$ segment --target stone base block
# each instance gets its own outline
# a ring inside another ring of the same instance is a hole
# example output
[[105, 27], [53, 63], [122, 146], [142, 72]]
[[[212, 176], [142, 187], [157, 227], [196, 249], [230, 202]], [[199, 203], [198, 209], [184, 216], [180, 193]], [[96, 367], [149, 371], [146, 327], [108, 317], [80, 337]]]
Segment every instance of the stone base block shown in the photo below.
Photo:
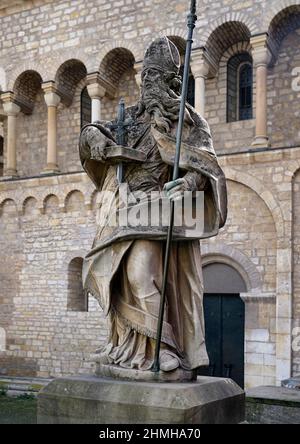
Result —
[[261, 386], [247, 390], [246, 406], [247, 416], [247, 422], [254, 424], [300, 424], [300, 391], [296, 389], [290, 389], [282, 387], [268, 386]]
[[244, 421], [245, 398], [243, 390], [230, 379], [207, 377], [198, 377], [195, 382], [168, 383], [120, 381], [107, 378], [101, 378], [93, 376], [59, 378], [49, 383], [38, 395], [38, 424], [223, 424], [236, 424]]

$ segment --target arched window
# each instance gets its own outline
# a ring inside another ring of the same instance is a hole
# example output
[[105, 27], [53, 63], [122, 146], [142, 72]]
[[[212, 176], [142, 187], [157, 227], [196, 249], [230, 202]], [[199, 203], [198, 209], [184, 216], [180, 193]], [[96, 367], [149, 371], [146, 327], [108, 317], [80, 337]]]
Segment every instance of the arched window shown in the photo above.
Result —
[[238, 79], [239, 81], [238, 89], [239, 97], [239, 120], [246, 120], [252, 118], [252, 81], [253, 83], [252, 74], [252, 67], [251, 63], [247, 62], [239, 67]]
[[0, 176], [3, 176], [3, 167], [4, 163], [3, 156], [3, 152], [4, 140], [2, 136], [0, 136]]
[[253, 115], [253, 77], [252, 58], [248, 53], [244, 52], [234, 56], [229, 60], [227, 68], [227, 121], [230, 122], [252, 119]]
[[77, 257], [72, 260], [69, 264], [68, 271], [68, 288], [67, 311], [73, 311], [88, 312], [88, 300], [84, 293], [83, 289], [82, 278], [82, 272], [83, 258]]
[[89, 123], [91, 123], [92, 116], [91, 115], [91, 99], [88, 92], [87, 87], [86, 87], [82, 90], [81, 97], [81, 127]]
[[[190, 73], [189, 77], [188, 90], [187, 97], [187, 101], [190, 105], [194, 107], [195, 105], [195, 80], [191, 72]], [[180, 75], [182, 78], [183, 80], [184, 65], [182, 65], [180, 69]]]

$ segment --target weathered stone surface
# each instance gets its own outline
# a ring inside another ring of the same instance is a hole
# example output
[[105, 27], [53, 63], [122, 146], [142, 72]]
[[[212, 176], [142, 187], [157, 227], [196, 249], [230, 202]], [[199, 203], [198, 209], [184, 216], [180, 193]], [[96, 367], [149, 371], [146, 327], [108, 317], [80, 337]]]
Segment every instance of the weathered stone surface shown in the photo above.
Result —
[[239, 423], [244, 421], [244, 391], [231, 380], [218, 378], [198, 377], [197, 381], [190, 383], [155, 383], [114, 381], [110, 379], [91, 377], [73, 377], [58, 379], [52, 382], [41, 391], [38, 396], [38, 424], [134, 424], [206, 424]]
[[297, 390], [293, 390], [281, 387], [263, 386], [248, 390], [246, 396], [246, 419], [249, 423], [268, 424], [300, 424], [300, 392]]
[[171, 372], [153, 372], [149, 370], [140, 371], [135, 369], [124, 368], [120, 366], [105, 364], [107, 365], [96, 364], [96, 370], [95, 374], [99, 377], [104, 377], [121, 380], [134, 381], [155, 382], [159, 383], [164, 382], [187, 382], [193, 381], [197, 379], [196, 371], [190, 371], [179, 368]]
[[282, 381], [281, 386], [290, 389], [299, 390], [299, 394], [300, 392], [300, 376], [292, 378], [290, 378], [286, 380]]

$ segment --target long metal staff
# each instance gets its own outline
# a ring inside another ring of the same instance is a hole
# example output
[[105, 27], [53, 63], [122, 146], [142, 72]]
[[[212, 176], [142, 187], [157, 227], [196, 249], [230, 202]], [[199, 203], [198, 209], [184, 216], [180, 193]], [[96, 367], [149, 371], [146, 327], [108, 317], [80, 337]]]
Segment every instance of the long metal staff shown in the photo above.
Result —
[[[188, 36], [186, 47], [183, 80], [182, 92], [178, 125], [176, 139], [176, 149], [173, 173], [173, 181], [177, 180], [179, 176], [179, 165], [183, 128], [188, 87], [190, 67], [191, 52], [193, 40], [193, 33], [197, 19], [196, 12], [196, 0], [191, 0], [190, 11], [187, 18]], [[159, 359], [162, 331], [164, 313], [166, 294], [167, 280], [169, 268], [170, 253], [173, 235], [174, 217], [174, 201], [171, 201], [170, 216], [170, 223], [168, 229], [166, 248], [164, 262], [164, 270], [162, 290], [158, 322], [156, 345], [154, 361], [151, 371], [155, 372], [159, 372], [160, 368]]]

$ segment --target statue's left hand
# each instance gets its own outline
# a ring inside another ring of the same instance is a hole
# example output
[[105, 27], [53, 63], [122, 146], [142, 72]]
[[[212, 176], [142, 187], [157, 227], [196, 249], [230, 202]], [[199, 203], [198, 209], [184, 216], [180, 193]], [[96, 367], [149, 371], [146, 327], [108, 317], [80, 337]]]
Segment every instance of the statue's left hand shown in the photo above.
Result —
[[190, 191], [190, 188], [188, 183], [186, 179], [185, 178], [181, 178], [174, 181], [167, 182], [164, 186], [164, 191], [167, 196], [171, 200], [178, 200], [182, 198], [184, 196], [184, 192], [189, 191]]

